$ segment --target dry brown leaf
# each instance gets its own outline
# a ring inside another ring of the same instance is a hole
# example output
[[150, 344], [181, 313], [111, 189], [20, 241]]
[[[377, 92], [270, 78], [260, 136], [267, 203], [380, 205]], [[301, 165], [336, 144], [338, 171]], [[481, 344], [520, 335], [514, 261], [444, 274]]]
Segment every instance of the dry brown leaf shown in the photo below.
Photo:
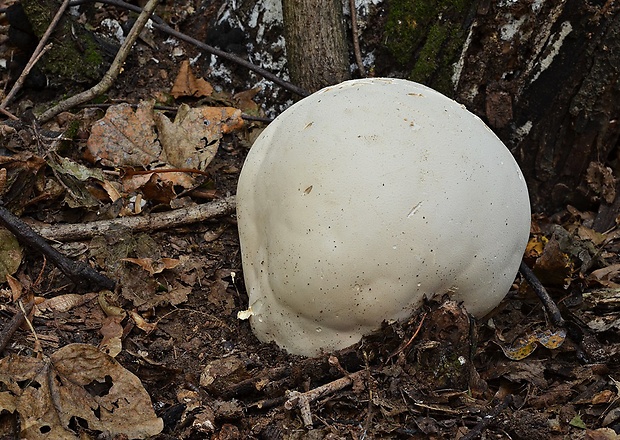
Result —
[[213, 87], [205, 80], [201, 78], [197, 78], [192, 71], [188, 60], [184, 60], [181, 64], [178, 75], [175, 79], [174, 84], [170, 93], [174, 98], [178, 98], [181, 96], [186, 96], [201, 97], [210, 96], [213, 92]]
[[592, 400], [591, 403], [595, 405], [600, 404], [608, 404], [612, 402], [617, 399], [617, 394], [610, 390], [604, 390], [592, 396]]
[[173, 287], [167, 295], [169, 303], [174, 306], [181, 304], [187, 301], [188, 297], [192, 290], [192, 287], [178, 285]]
[[0, 193], [5, 206], [11, 209], [16, 215], [20, 215], [22, 208], [33, 194], [37, 194], [45, 185], [45, 175], [43, 171], [47, 164], [44, 159], [29, 152], [20, 152], [10, 156], [0, 156], [0, 167], [3, 171], [5, 181]]
[[125, 316], [108, 316], [103, 321], [100, 331], [103, 337], [102, 341], [100, 343], [98, 349], [112, 357], [116, 357], [122, 350], [122, 341], [123, 329], [121, 322]]
[[[168, 205], [173, 200], [176, 198], [177, 194], [175, 190], [175, 186], [180, 185], [185, 188], [191, 187], [194, 179], [182, 173], [168, 173], [161, 175], [157, 173], [153, 173], [148, 180], [140, 188], [145, 199], [154, 201]], [[179, 181], [179, 178], [183, 178], [183, 182]]]
[[78, 417], [90, 430], [102, 432], [106, 437], [125, 436], [129, 438], [144, 438], [159, 434], [163, 428], [163, 421], [155, 415], [149, 396], [138, 378], [113, 359], [93, 346], [85, 344], [70, 344], [58, 350], [48, 359], [41, 360], [14, 354], [0, 360], [0, 382], [4, 391], [0, 392], [0, 408], [19, 413], [20, 425], [19, 439], [42, 439], [42, 432], [49, 439], [80, 439], [79, 434], [68, 427], [75, 426]]
[[7, 276], [12, 275], [17, 271], [21, 263], [23, 257], [23, 253], [18, 241], [13, 234], [3, 227], [0, 227], [0, 283], [6, 282]]
[[171, 197], [176, 197], [176, 193], [173, 186], [179, 186], [183, 188], [190, 188], [195, 184], [192, 176], [185, 172], [173, 172], [157, 173], [159, 169], [147, 174], [133, 174], [129, 173], [122, 178], [123, 188], [124, 192], [129, 193], [142, 191], [145, 199], [149, 200], [151, 199], [164, 202]]
[[612, 169], [599, 162], [591, 162], [588, 167], [586, 175], [586, 180], [591, 190], [598, 196], [603, 199], [607, 204], [612, 204], [616, 196], [616, 184]]
[[0, 196], [1, 198], [4, 194], [7, 188], [7, 172], [6, 168], [0, 168]]
[[618, 440], [620, 436], [611, 428], [600, 428], [593, 430], [586, 430], [584, 440]]
[[95, 299], [99, 295], [96, 293], [90, 293], [86, 294], [66, 294], [57, 296], [52, 298], [46, 299], [35, 307], [35, 316], [39, 316], [47, 312], [66, 312], [72, 309]]
[[124, 261], [129, 262], [139, 266], [143, 269], [147, 271], [151, 275], [162, 272], [168, 269], [172, 269], [178, 266], [181, 262], [179, 259], [163, 258], [156, 260], [149, 258], [125, 258], [121, 260]]
[[185, 169], [189, 168], [204, 171], [215, 155], [217, 151], [222, 134], [228, 133], [243, 126], [243, 121], [240, 110], [230, 107], [204, 107], [192, 108], [184, 104], [180, 107], [173, 123], [166, 116], [160, 113], [156, 114], [156, 122], [161, 143], [164, 151], [161, 159], [175, 167]]
[[593, 281], [595, 281], [606, 287], [613, 288], [618, 287], [618, 284], [614, 281], [619, 281], [620, 275], [620, 264], [612, 264], [612, 265], [602, 268], [596, 270], [591, 273], [588, 278]]
[[147, 322], [140, 314], [135, 311], [129, 311], [128, 313], [138, 328], [142, 330], [148, 334], [157, 329], [157, 324]]
[[245, 113], [250, 115], [257, 116], [261, 116], [260, 107], [253, 99], [260, 90], [259, 86], [254, 88], [237, 93], [232, 97], [236, 106]]
[[543, 284], [564, 286], [569, 284], [574, 269], [572, 261], [569, 255], [562, 251], [558, 240], [553, 236], [545, 245], [542, 255], [537, 260], [533, 268], [536, 274], [540, 279]]
[[594, 245], [599, 246], [605, 243], [608, 239], [606, 235], [598, 232], [590, 228], [586, 227], [582, 225], [579, 225], [576, 230], [578, 237], [582, 240], [590, 240]]
[[222, 308], [227, 314], [232, 313], [235, 306], [233, 294], [229, 290], [230, 283], [223, 279], [230, 277], [231, 271], [228, 269], [221, 269], [216, 271], [214, 282], [211, 284], [211, 288], [208, 300], [215, 305]]
[[12, 301], [16, 301], [22, 297], [23, 291], [23, 286], [21, 282], [12, 276], [11, 275], [7, 275], [6, 277], [6, 281], [10, 288], [12, 297]]
[[116, 187], [115, 183], [110, 182], [106, 180], [104, 180], [101, 184], [101, 185], [104, 189], [108, 195], [108, 196], [112, 202], [116, 202], [117, 200], [121, 198], [121, 195]]
[[112, 106], [107, 110], [105, 116], [93, 125], [87, 145], [90, 154], [95, 161], [100, 161], [107, 166], [130, 166], [145, 167], [159, 159], [161, 152], [161, 146], [157, 140], [157, 136], [154, 129], [153, 114], [154, 101], [142, 101], [134, 113], [130, 105], [125, 103]]

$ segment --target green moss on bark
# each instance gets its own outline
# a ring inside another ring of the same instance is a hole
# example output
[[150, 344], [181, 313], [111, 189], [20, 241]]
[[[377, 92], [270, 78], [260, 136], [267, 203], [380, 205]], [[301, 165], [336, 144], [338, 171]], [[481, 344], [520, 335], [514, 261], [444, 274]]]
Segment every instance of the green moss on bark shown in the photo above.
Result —
[[438, 1], [424, 0], [388, 0], [388, 17], [386, 25], [386, 47], [398, 63], [409, 69], [409, 79], [429, 85], [449, 95], [453, 93], [452, 77], [454, 64], [457, 60], [466, 37], [466, 23], [473, 4], [473, 0], [442, 0]]
[[[47, 76], [52, 83], [70, 81], [77, 83], [93, 83], [99, 81], [107, 67], [101, 47], [93, 35], [65, 14], [50, 39], [52, 46], [37, 65]], [[40, 38], [48, 28], [51, 21], [59, 6], [58, 2], [51, 0], [23, 0], [22, 5], [36, 35]]]

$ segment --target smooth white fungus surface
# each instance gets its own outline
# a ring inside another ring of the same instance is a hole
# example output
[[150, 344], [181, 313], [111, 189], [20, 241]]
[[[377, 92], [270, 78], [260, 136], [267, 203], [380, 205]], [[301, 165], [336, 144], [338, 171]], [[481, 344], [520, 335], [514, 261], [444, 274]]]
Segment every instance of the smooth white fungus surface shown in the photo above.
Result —
[[312, 356], [356, 343], [365, 335], [379, 328], [383, 320], [407, 319], [425, 298], [450, 293], [452, 298], [463, 303], [468, 311], [479, 318], [498, 305], [509, 289], [517, 271], [528, 239], [530, 223], [528, 191], [521, 171], [507, 148], [480, 119], [456, 102], [427, 87], [406, 80], [379, 78], [348, 81], [319, 91], [290, 107], [267, 127], [252, 146], [239, 178], [237, 197], [237, 210], [244, 276], [249, 297], [249, 314], [254, 333], [262, 341], [273, 341], [291, 353]]

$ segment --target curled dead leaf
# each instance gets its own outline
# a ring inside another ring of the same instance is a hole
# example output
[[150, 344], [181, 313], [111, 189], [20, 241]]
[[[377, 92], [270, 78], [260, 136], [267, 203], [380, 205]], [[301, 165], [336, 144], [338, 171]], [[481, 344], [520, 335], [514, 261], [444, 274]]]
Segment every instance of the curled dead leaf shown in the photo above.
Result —
[[98, 301], [100, 305], [106, 316], [111, 317], [118, 317], [125, 318], [126, 314], [125, 310], [120, 307], [111, 304], [108, 297], [113, 297], [113, 293], [110, 291], [104, 290], [98, 293]]
[[113, 359], [93, 346], [85, 344], [70, 344], [58, 350], [47, 359], [42, 360], [14, 354], [0, 360], [0, 407], [19, 415], [20, 425], [19, 439], [41, 439], [43, 432], [48, 439], [79, 439], [81, 434], [70, 427], [85, 423], [89, 430], [102, 433], [105, 437], [124, 436], [131, 439], [140, 439], [159, 434], [163, 428], [163, 421], [155, 415], [150, 398], [139, 379]]
[[521, 360], [532, 354], [536, 349], [539, 344], [549, 349], [558, 349], [563, 343], [567, 334], [565, 329], [559, 329], [555, 330], [545, 329], [540, 331], [535, 332], [517, 340], [509, 347], [502, 344], [498, 344], [504, 353], [506, 357], [512, 360]]
[[129, 311], [129, 315], [134, 322], [138, 328], [142, 330], [148, 334], [157, 329], [157, 324], [147, 322], [140, 314], [135, 311]]
[[92, 300], [99, 295], [96, 293], [90, 293], [86, 294], [66, 294], [47, 299], [36, 305], [35, 311], [35, 315], [39, 316], [47, 312], [66, 312], [74, 308], [84, 304]]

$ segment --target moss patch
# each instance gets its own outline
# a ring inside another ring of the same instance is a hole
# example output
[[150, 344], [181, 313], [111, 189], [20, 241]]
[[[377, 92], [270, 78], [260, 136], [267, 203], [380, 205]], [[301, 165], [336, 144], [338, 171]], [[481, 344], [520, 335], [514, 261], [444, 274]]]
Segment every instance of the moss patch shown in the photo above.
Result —
[[385, 30], [386, 38], [386, 47], [398, 63], [410, 70], [409, 79], [429, 85], [449, 95], [453, 93], [452, 81], [453, 65], [457, 60], [466, 37], [466, 23], [474, 2], [470, 0], [443, 0], [439, 1], [421, 0], [388, 0], [388, 17]]
[[[73, 22], [65, 13], [50, 40], [52, 46], [37, 65], [48, 77], [52, 84], [69, 80], [76, 83], [95, 83], [101, 78], [107, 67], [101, 48], [92, 33], [88, 32], [80, 24]], [[35, 0], [23, 0], [22, 4], [36, 35], [40, 38], [48, 27], [58, 7], [56, 3], [50, 0], [39, 1]]]

